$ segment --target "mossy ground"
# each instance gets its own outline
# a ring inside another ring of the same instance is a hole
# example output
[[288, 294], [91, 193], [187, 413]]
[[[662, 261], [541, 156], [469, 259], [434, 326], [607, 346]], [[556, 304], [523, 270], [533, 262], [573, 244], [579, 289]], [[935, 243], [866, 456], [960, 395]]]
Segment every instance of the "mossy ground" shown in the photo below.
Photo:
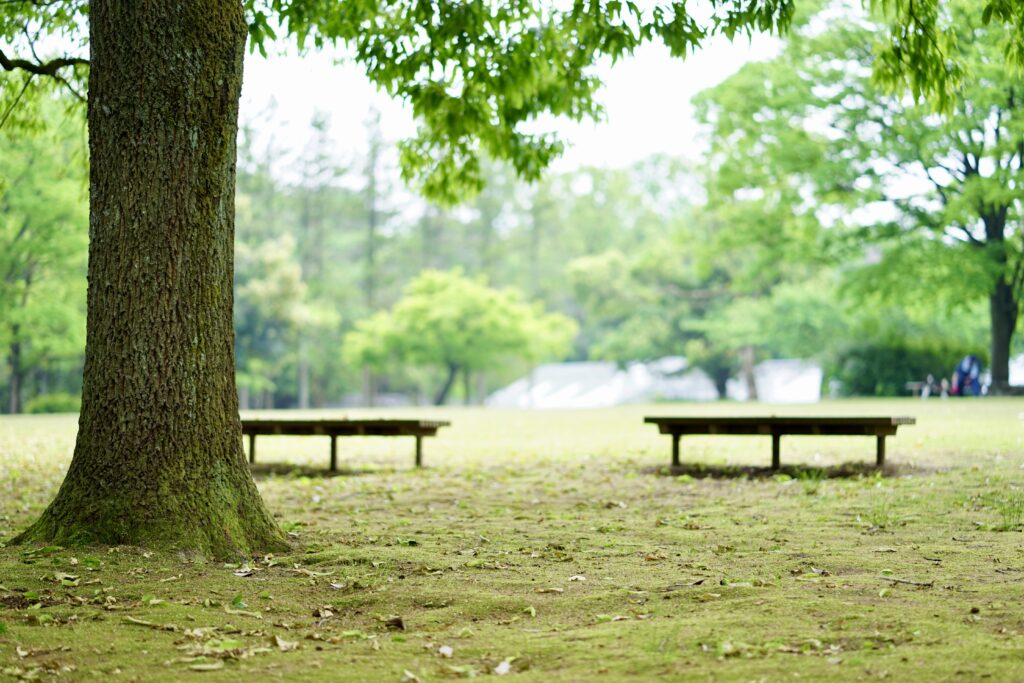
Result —
[[[290, 553], [226, 563], [133, 548], [0, 548], [0, 680], [29, 677], [83, 680], [113, 675], [115, 680], [213, 680], [438, 681], [478, 675], [525, 681], [665, 680], [1024, 680], [1024, 401], [1016, 400], [849, 401], [780, 409], [741, 405], [653, 406], [574, 412], [412, 411], [453, 420], [453, 427], [425, 443], [426, 470], [412, 470], [412, 439], [342, 439], [340, 460], [353, 469], [337, 477], [320, 476], [327, 459], [327, 439], [272, 437], [258, 439], [259, 488], [295, 544]], [[891, 471], [829, 478], [832, 465], [873, 462], [873, 438], [783, 438], [783, 462], [799, 466], [783, 477], [741, 468], [767, 464], [771, 446], [765, 437], [697, 437], [683, 439], [683, 459], [708, 465], [710, 478], [665, 475], [670, 440], [640, 421], [644, 414], [719, 413], [911, 414], [920, 419], [889, 444]], [[75, 422], [70, 416], [0, 419], [0, 538], [8, 538], [34, 519], [56, 491], [72, 451]]]

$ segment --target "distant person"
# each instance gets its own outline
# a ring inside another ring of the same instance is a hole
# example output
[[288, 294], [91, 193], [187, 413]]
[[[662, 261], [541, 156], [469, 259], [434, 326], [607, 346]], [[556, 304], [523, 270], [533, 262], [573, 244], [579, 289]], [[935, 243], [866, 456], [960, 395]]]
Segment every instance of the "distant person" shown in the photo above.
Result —
[[950, 394], [950, 382], [946, 377], [942, 377], [940, 385], [940, 397], [944, 399], [948, 398]]
[[976, 355], [972, 354], [963, 357], [954, 370], [951, 385], [951, 394], [962, 396], [979, 396], [981, 392], [981, 384], [980, 380], [981, 370], [981, 363]]
[[921, 398], [926, 399], [936, 392], [937, 388], [937, 384], [933, 375], [929, 373], [926, 378], [921, 390]]

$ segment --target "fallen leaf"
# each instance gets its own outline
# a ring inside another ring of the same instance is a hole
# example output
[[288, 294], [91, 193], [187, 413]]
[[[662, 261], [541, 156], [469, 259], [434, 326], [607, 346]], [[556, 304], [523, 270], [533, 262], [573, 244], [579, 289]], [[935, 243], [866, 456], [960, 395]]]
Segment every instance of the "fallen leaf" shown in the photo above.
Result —
[[497, 675], [506, 675], [512, 671], [511, 665], [515, 658], [516, 657], [511, 657], [505, 659], [494, 668], [493, 673]]
[[706, 579], [703, 578], [693, 580], [675, 583], [662, 589], [662, 592], [669, 592], [679, 589], [677, 588], [698, 586], [704, 583]]
[[129, 616], [125, 616], [125, 622], [150, 628], [157, 630], [161, 630], [173, 632], [177, 632], [179, 629], [175, 624], [159, 624], [142, 620]]
[[287, 641], [274, 634], [273, 639], [274, 643], [281, 652], [286, 652], [296, 650], [299, 648], [299, 642], [295, 641]]
[[298, 566], [294, 566], [290, 571], [295, 574], [315, 578], [329, 576], [331, 575], [331, 572], [318, 572], [312, 571]]
[[246, 616], [258, 619], [262, 619], [263, 615], [255, 612], [243, 610], [235, 609], [225, 606], [223, 611], [228, 614]]

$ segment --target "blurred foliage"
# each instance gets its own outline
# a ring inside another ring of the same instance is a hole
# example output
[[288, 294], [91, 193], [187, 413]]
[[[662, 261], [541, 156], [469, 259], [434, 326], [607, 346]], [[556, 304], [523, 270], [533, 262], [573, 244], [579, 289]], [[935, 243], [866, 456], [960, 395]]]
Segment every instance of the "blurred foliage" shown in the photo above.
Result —
[[[601, 115], [594, 65], [603, 60], [618, 61], [646, 42], [661, 41], [673, 56], [687, 57], [712, 35], [749, 36], [755, 31], [783, 33], [792, 23], [798, 6], [807, 14], [817, 3], [792, 0], [714, 0], [694, 14], [683, 1], [645, 5], [623, 0], [580, 0], [564, 5], [521, 0], [497, 3], [484, 1], [380, 2], [368, 0], [245, 0], [250, 49], [266, 54], [279, 35], [302, 50], [345, 44], [375, 86], [410, 104], [419, 123], [417, 135], [401, 143], [402, 174], [430, 197], [449, 203], [481, 190], [487, 157], [506, 160], [523, 179], [536, 179], [563, 148], [555, 135], [534, 132], [530, 123], [546, 114], [580, 120]], [[7, 2], [0, 4], [0, 78], [5, 80], [0, 107], [23, 97], [10, 94], [34, 87], [65, 87], [80, 95], [85, 92], [88, 66], [74, 61], [61, 68], [46, 68], [54, 58], [80, 60], [87, 51], [88, 3], [81, 0]], [[876, 78], [892, 87], [905, 88], [947, 110], [958, 87], [973, 75], [961, 62], [956, 35], [943, 24], [952, 3], [941, 0], [867, 0], [889, 26], [877, 39]], [[1005, 29], [1006, 37], [999, 46], [1007, 63], [1024, 66], [1024, 10], [1016, 0], [986, 0], [974, 3], [985, 23]], [[38, 56], [43, 45], [62, 45], [70, 54]], [[23, 79], [34, 70], [47, 72], [30, 83]]]
[[80, 410], [81, 404], [80, 396], [62, 392], [54, 392], [35, 396], [25, 403], [24, 412], [30, 414], [76, 413]]
[[0, 262], [0, 356], [7, 361], [0, 379], [8, 390], [7, 411], [20, 411], [27, 396], [47, 390], [77, 390], [81, 381], [81, 355], [85, 340], [85, 271], [88, 229], [84, 124], [80, 116], [67, 110], [66, 101], [50, 96], [38, 103], [47, 123], [45, 130], [32, 134], [12, 130], [0, 131]]
[[[236, 215], [236, 356], [244, 406], [324, 406], [381, 393], [419, 394], [461, 372], [463, 399], [478, 398], [545, 358], [633, 360], [683, 354], [707, 370], [719, 387], [740, 369], [739, 355], [816, 357], [838, 373], [854, 355], [869, 366], [912, 357], [890, 349], [980, 352], [987, 330], [981, 305], [994, 283], [1020, 274], [1020, 96], [1024, 96], [1017, 70], [1023, 10], [1010, 2], [876, 0], [867, 14], [818, 0], [747, 2], [719, 0], [698, 20], [679, 2], [642, 8], [621, 2], [576, 3], [556, 9], [527, 2], [391, 3], [252, 0], [247, 5], [252, 49], [271, 49], [278, 34], [308, 50], [324, 44], [347, 43], [374, 83], [410, 103], [421, 127], [396, 153], [369, 116], [367, 159], [336, 159], [327, 116], [314, 116], [306, 146], [289, 151], [259, 142], [272, 117], [244, 123], [240, 133]], [[0, 259], [20, 274], [1, 283], [0, 384], [10, 386], [12, 325], [18, 324], [27, 392], [74, 391], [83, 346], [85, 221], [81, 102], [54, 90], [84, 92], [88, 67], [73, 62], [59, 71], [64, 83], [17, 68], [0, 71], [0, 108], [6, 144], [0, 162], [0, 227], [9, 237]], [[624, 57], [646, 40], [661, 40], [681, 56], [710, 35], [787, 28], [792, 30], [778, 58], [748, 65], [694, 102], [712, 143], [706, 165], [697, 168], [660, 156], [623, 169], [541, 174], [562, 144], [532, 124], [541, 114], [599, 117], [594, 63]], [[84, 54], [87, 2], [0, 3], [0, 50], [30, 55], [45, 43]], [[420, 203], [397, 190], [400, 175], [440, 203]], [[19, 236], [25, 215], [34, 217], [31, 247]], [[1001, 234], [990, 230], [984, 216], [1005, 217]], [[918, 104], [901, 94], [905, 86], [929, 102]]]
[[352, 365], [367, 365], [379, 372], [386, 372], [391, 363], [439, 367], [446, 371], [445, 381], [433, 400], [438, 405], [445, 403], [457, 375], [462, 372], [467, 378], [471, 373], [496, 367], [512, 359], [522, 359], [534, 363], [547, 359], [559, 359], [568, 352], [577, 330], [575, 322], [563, 315], [545, 313], [540, 305], [527, 303], [516, 289], [495, 289], [488, 287], [483, 279], [466, 278], [459, 270], [446, 272], [426, 270], [422, 272], [408, 284], [401, 299], [387, 312], [382, 311], [359, 323], [345, 338], [344, 349], [345, 359]]
[[957, 360], [970, 353], [972, 349], [941, 342], [930, 346], [891, 346], [879, 344], [867, 344], [853, 346], [840, 352], [831, 373], [833, 377], [841, 382], [842, 394], [854, 396], [897, 396], [909, 393], [905, 385], [910, 381], [923, 382], [931, 375], [937, 384], [941, 378], [950, 376]]
[[[1004, 49], [1013, 30], [984, 18], [983, 3], [951, 0], [934, 20], [943, 33], [943, 49], [951, 52], [958, 73], [969, 74], [943, 104], [943, 116], [881, 86], [876, 75], [882, 59], [872, 45], [884, 32], [867, 16], [829, 9], [814, 21], [796, 27], [778, 58], [744, 66], [737, 74], [698, 97], [698, 110], [712, 132], [710, 203], [729, 225], [722, 233], [733, 243], [730, 260], [743, 259], [731, 285], [762, 296], [764, 285], [807, 276], [799, 271], [819, 257], [839, 268], [841, 293], [852, 303], [906, 307], [923, 297], [938, 311], [969, 307], [980, 299], [991, 299], [990, 347], [995, 381], [1003, 383], [1024, 289], [1024, 259], [1018, 226], [1024, 211], [1019, 187], [1024, 179], [1024, 121], [1020, 105], [1024, 81], [1019, 71], [1006, 69]], [[911, 10], [901, 2], [878, 3], [897, 13]]]

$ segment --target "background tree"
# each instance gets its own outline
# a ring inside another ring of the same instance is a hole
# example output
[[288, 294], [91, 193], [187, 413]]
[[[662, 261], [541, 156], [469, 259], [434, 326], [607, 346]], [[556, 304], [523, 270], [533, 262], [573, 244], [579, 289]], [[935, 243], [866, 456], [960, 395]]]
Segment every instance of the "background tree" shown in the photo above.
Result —
[[461, 372], [464, 379], [464, 398], [468, 400], [472, 374], [497, 366], [511, 359], [523, 359], [534, 363], [544, 358], [559, 358], [568, 351], [576, 331], [575, 322], [560, 314], [544, 314], [539, 306], [526, 303], [516, 289], [491, 289], [482, 280], [467, 278], [461, 272], [424, 271], [409, 283], [402, 298], [386, 313], [381, 312], [358, 324], [345, 340], [345, 354], [350, 363], [368, 366], [380, 372], [385, 371], [389, 363], [399, 362], [441, 368], [444, 380], [434, 396], [434, 404], [443, 405]]
[[[48, 124], [44, 132], [26, 136], [22, 131], [0, 130], [0, 143], [5, 151], [0, 157], [0, 355], [7, 360], [7, 410], [15, 414], [25, 409], [25, 396], [30, 370], [40, 379], [55, 379], [52, 374], [69, 360], [71, 372], [80, 371], [78, 357], [84, 331], [84, 250], [87, 240], [87, 220], [83, 126], [80, 117], [65, 110], [67, 102], [48, 97], [40, 104]], [[77, 388], [78, 380], [71, 380], [71, 386]]]
[[[945, 116], [879, 88], [869, 69], [879, 61], [870, 47], [878, 25], [832, 13], [819, 24], [795, 31], [779, 59], [748, 66], [701, 98], [703, 115], [712, 125], [718, 177], [735, 179], [724, 186], [730, 212], [752, 197], [759, 202], [779, 192], [784, 201], [776, 203], [810, 228], [817, 222], [829, 226], [820, 236], [735, 230], [724, 233], [760, 245], [771, 239], [789, 245], [831, 244], [837, 261], [865, 263], [862, 269], [848, 269], [848, 277], [861, 283], [844, 290], [853, 295], [881, 290], [888, 304], [923, 296], [938, 305], [968, 307], [979, 298], [989, 299], [992, 387], [995, 392], [1008, 387], [1008, 360], [1019, 311], [1024, 264], [1019, 236], [1024, 135], [1019, 99], [1024, 83], [1014, 71], [1005, 69], [1003, 53], [1011, 37], [1001, 25], [986, 25], [981, 6], [956, 0], [947, 4], [943, 40], [964, 78], [947, 102]], [[771, 224], [783, 228], [791, 223], [776, 215]], [[771, 262], [791, 266], [792, 259], [772, 257]], [[879, 257], [865, 258], [867, 248]]]
[[238, 366], [237, 380], [242, 408], [273, 408], [274, 378], [281, 375], [282, 366], [294, 367], [300, 363], [301, 348], [299, 344], [307, 316], [305, 312], [308, 288], [302, 279], [301, 266], [295, 257], [296, 243], [289, 234], [275, 240], [267, 240], [254, 249], [240, 243], [236, 249], [235, 290], [235, 355]]

